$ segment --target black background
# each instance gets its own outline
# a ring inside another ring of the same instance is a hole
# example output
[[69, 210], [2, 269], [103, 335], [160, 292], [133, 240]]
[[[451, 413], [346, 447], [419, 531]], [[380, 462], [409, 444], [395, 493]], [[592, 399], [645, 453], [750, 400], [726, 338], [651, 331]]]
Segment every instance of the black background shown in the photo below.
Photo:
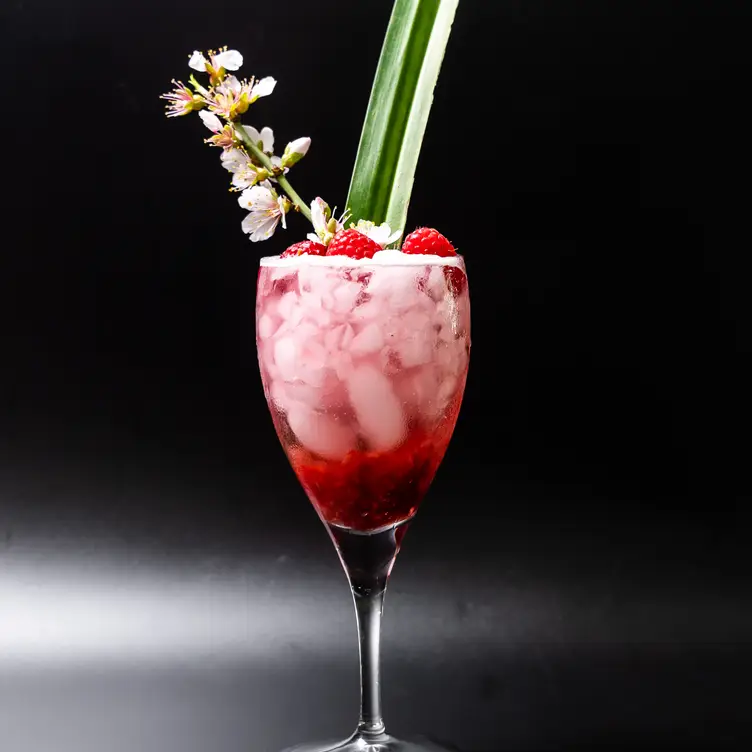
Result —
[[[503, 749], [742, 746], [752, 739], [746, 688], [752, 663], [749, 553], [750, 276], [750, 7], [743, 2], [577, 2], [461, 0], [424, 145], [408, 225], [437, 225], [466, 255], [472, 289], [474, 349], [466, 399], [452, 446], [394, 572], [385, 625], [385, 705], [395, 732], [426, 732], [469, 752]], [[6, 0], [2, 6], [3, 261], [0, 276], [0, 731], [3, 751], [274, 752], [297, 741], [349, 732], [357, 707], [356, 642], [346, 587], [331, 546], [284, 459], [267, 414], [255, 360], [253, 312], [257, 257], [279, 252], [307, 231], [299, 217], [267, 244], [251, 245], [240, 230], [241, 212], [198, 118], [166, 121], [159, 98], [173, 76], [186, 78], [188, 52], [225, 43], [244, 52], [244, 73], [277, 77], [277, 91], [257, 104], [245, 122], [274, 127], [278, 143], [309, 134], [314, 146], [293, 177], [300, 193], [343, 204], [390, 5], [386, 0], [308, 3]]]

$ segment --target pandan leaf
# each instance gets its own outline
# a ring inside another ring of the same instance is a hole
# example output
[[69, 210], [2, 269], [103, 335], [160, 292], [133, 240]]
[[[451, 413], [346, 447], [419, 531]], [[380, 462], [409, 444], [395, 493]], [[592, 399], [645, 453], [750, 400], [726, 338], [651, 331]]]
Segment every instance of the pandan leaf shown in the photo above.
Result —
[[386, 221], [394, 229], [404, 229], [417, 164], [441, 65], [459, 0], [395, 0], [371, 94], [347, 201], [353, 220], [367, 219], [379, 224]]

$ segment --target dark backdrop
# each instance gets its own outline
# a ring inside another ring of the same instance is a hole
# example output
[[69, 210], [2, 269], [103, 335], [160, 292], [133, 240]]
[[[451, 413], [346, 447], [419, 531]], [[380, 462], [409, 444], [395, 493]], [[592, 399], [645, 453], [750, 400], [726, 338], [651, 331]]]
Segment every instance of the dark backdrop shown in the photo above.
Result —
[[[746, 688], [752, 663], [749, 554], [750, 274], [749, 6], [735, 2], [574, 2], [461, 0], [420, 161], [408, 226], [437, 225], [466, 255], [472, 287], [474, 349], [466, 399], [452, 446], [394, 573], [385, 628], [385, 708], [396, 732], [424, 731], [470, 752], [504, 749], [741, 746], [752, 741]], [[3, 144], [0, 399], [0, 723], [3, 751], [273, 752], [300, 739], [347, 733], [356, 713], [356, 643], [346, 588], [332, 549], [282, 456], [263, 400], [253, 344], [254, 283], [259, 255], [279, 252], [304, 232], [302, 220], [264, 245], [251, 245], [240, 231], [241, 213], [198, 119], [165, 120], [158, 97], [173, 76], [186, 78], [189, 51], [227, 43], [245, 53], [245, 72], [277, 77], [277, 92], [254, 107], [252, 123], [274, 126], [279, 142], [310, 134], [313, 148], [294, 176], [300, 193], [343, 203], [390, 5], [386, 0], [308, 3], [6, 0], [0, 9], [3, 44], [2, 132]]]

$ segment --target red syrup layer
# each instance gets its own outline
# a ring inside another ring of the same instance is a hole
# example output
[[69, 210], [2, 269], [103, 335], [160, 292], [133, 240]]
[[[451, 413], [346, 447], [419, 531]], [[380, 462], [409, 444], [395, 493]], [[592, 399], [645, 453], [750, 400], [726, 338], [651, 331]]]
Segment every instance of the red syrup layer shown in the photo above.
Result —
[[390, 451], [351, 451], [343, 460], [335, 461], [322, 459], [299, 447], [291, 448], [289, 455], [292, 466], [312, 502], [327, 523], [362, 532], [369, 532], [399, 523], [412, 517], [416, 512], [444, 456], [459, 411], [459, 399], [457, 405], [449, 408], [440, 426], [432, 433], [419, 429], [412, 430], [402, 444]]

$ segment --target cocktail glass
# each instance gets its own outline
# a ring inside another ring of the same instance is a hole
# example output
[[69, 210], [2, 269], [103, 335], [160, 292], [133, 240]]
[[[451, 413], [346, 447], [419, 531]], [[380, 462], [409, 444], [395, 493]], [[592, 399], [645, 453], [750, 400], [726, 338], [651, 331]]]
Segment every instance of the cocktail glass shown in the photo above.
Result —
[[388, 578], [403, 537], [443, 459], [459, 413], [467, 375], [470, 347], [470, 300], [464, 261], [460, 255], [444, 258], [385, 251], [370, 259], [354, 260], [344, 256], [269, 257], [261, 260], [257, 294], [257, 343], [262, 382], [277, 434], [296, 474], [331, 537], [351, 585], [360, 639], [361, 711], [356, 731], [345, 741], [295, 747], [296, 752], [417, 752], [440, 748], [427, 743], [401, 742], [386, 733], [381, 710], [379, 652], [381, 615]]

